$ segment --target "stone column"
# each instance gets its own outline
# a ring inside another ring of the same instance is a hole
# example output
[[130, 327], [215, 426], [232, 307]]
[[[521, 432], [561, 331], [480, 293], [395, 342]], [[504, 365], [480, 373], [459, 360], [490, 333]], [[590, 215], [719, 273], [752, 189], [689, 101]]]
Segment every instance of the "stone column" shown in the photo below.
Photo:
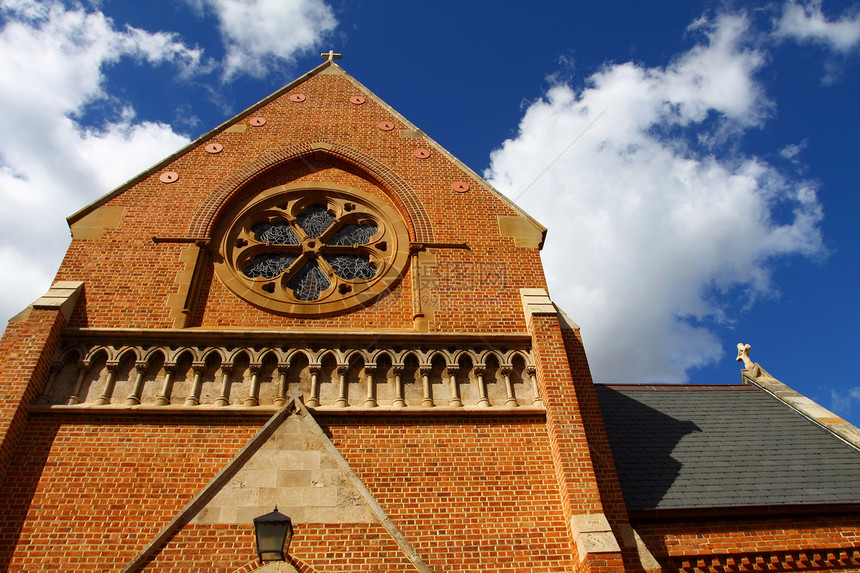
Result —
[[130, 406], [140, 404], [140, 400], [143, 386], [143, 380], [148, 367], [148, 363], [144, 361], [139, 361], [135, 363], [136, 377], [132, 392], [125, 401], [125, 404]]
[[478, 364], [474, 366], [473, 370], [476, 376], [479, 392], [479, 400], [477, 405], [480, 407], [490, 407], [490, 402], [487, 396], [486, 384], [484, 378], [486, 370], [486, 364]]
[[401, 408], [406, 406], [403, 394], [403, 388], [402, 375], [404, 371], [404, 365], [402, 364], [392, 365], [392, 372], [394, 375], [394, 398], [392, 406], [396, 408]]
[[365, 369], [367, 388], [366, 398], [364, 403], [364, 407], [370, 408], [378, 406], [373, 378], [376, 371], [376, 363], [365, 363]]
[[155, 401], [155, 406], [166, 406], [170, 404], [170, 399], [172, 392], [173, 382], [177, 367], [177, 363], [167, 362], [163, 365], [165, 372], [165, 377], [161, 392]]
[[424, 407], [433, 407], [435, 406], [432, 395], [432, 390], [429, 377], [432, 370], [432, 366], [428, 364], [420, 365], [419, 370], [422, 377], [423, 391], [424, 396], [420, 406]]
[[305, 406], [312, 407], [317, 407], [320, 405], [319, 398], [319, 375], [321, 371], [321, 364], [309, 364], [309, 370], [311, 374], [311, 394]]
[[517, 407], [518, 403], [515, 397], [511, 380], [512, 369], [513, 371], [512, 365], [506, 365], [508, 364], [500, 366], [500, 371], [504, 380], [507, 397], [505, 402], [505, 406], [510, 407]]
[[78, 361], [78, 373], [74, 389], [68, 400], [67, 405], [73, 405], [80, 404], [80, 393], [82, 389], [83, 381], [91, 365], [89, 361]]
[[277, 365], [278, 377], [278, 388], [276, 397], [274, 400], [274, 406], [281, 408], [286, 402], [287, 380], [287, 376], [289, 369], [289, 363], [280, 363]]
[[110, 361], [105, 365], [109, 373], [104, 390], [95, 402], [95, 405], [108, 405], [112, 396], [115, 384], [115, 380], [120, 364], [114, 361]]
[[348, 382], [346, 376], [349, 366], [348, 364], [338, 364], [337, 368], [339, 388], [339, 396], [334, 405], [338, 407], [349, 407], [348, 396], [348, 388], [347, 386]]
[[459, 371], [459, 365], [455, 364], [447, 365], [447, 373], [449, 377], [451, 398], [449, 400], [449, 406], [456, 407], [462, 407], [463, 404], [460, 398], [459, 389], [456, 378]]
[[202, 375], [206, 367], [205, 362], [192, 362], [192, 368], [194, 375], [191, 394], [185, 401], [185, 406], [196, 406], [200, 404], [200, 398], [202, 387]]

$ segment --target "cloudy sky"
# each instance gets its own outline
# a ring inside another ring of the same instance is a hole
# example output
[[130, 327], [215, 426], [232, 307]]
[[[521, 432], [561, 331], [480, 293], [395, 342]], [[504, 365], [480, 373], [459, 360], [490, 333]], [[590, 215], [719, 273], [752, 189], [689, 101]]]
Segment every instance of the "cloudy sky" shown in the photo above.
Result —
[[318, 54], [331, 48], [344, 54], [341, 66], [549, 227], [543, 258], [552, 297], [581, 327], [596, 381], [734, 383], [740, 380], [735, 343], [752, 343], [752, 357], [780, 379], [856, 423], [860, 423], [860, 305], [858, 301], [860, 138], [860, 3], [831, 0], [763, 3], [667, 0], [658, 4], [630, 1], [533, 3], [525, 12], [522, 3], [283, 0], [188, 0], [172, 2], [0, 0], [0, 265], [0, 319], [11, 317], [48, 288], [70, 238], [64, 218], [321, 62]]

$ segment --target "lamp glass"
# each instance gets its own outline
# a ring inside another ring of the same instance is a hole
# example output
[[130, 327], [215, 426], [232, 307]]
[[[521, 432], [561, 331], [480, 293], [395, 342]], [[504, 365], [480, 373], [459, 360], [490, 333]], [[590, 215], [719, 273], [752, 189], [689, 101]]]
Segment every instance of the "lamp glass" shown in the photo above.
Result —
[[254, 519], [254, 523], [258, 556], [261, 561], [285, 560], [293, 532], [291, 521], [289, 517], [276, 510]]

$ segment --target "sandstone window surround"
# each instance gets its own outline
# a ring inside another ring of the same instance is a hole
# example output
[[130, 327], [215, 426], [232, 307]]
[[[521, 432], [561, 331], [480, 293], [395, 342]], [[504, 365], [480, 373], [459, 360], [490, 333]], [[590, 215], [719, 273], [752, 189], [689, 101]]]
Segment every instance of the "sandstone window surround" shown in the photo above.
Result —
[[223, 219], [214, 238], [221, 256], [215, 263], [216, 274], [223, 284], [239, 297], [269, 312], [300, 317], [324, 316], [346, 312], [370, 305], [390, 291], [401, 277], [409, 258], [409, 234], [401, 216], [392, 206], [369, 194], [346, 186], [323, 183], [304, 183], [280, 186], [266, 190], [247, 202], [234, 207]]

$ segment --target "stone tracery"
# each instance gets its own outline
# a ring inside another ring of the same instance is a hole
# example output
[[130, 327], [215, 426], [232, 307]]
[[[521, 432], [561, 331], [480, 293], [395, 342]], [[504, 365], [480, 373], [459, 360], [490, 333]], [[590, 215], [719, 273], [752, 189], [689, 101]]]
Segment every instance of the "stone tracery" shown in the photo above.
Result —
[[377, 198], [348, 187], [322, 183], [318, 185], [302, 184], [281, 186], [264, 191], [247, 204], [239, 205], [222, 221], [216, 238], [221, 256], [214, 266], [221, 282], [238, 296], [268, 311], [295, 316], [316, 316], [344, 312], [367, 305], [387, 293], [402, 274], [408, 261], [409, 237], [405, 224], [394, 208]]

